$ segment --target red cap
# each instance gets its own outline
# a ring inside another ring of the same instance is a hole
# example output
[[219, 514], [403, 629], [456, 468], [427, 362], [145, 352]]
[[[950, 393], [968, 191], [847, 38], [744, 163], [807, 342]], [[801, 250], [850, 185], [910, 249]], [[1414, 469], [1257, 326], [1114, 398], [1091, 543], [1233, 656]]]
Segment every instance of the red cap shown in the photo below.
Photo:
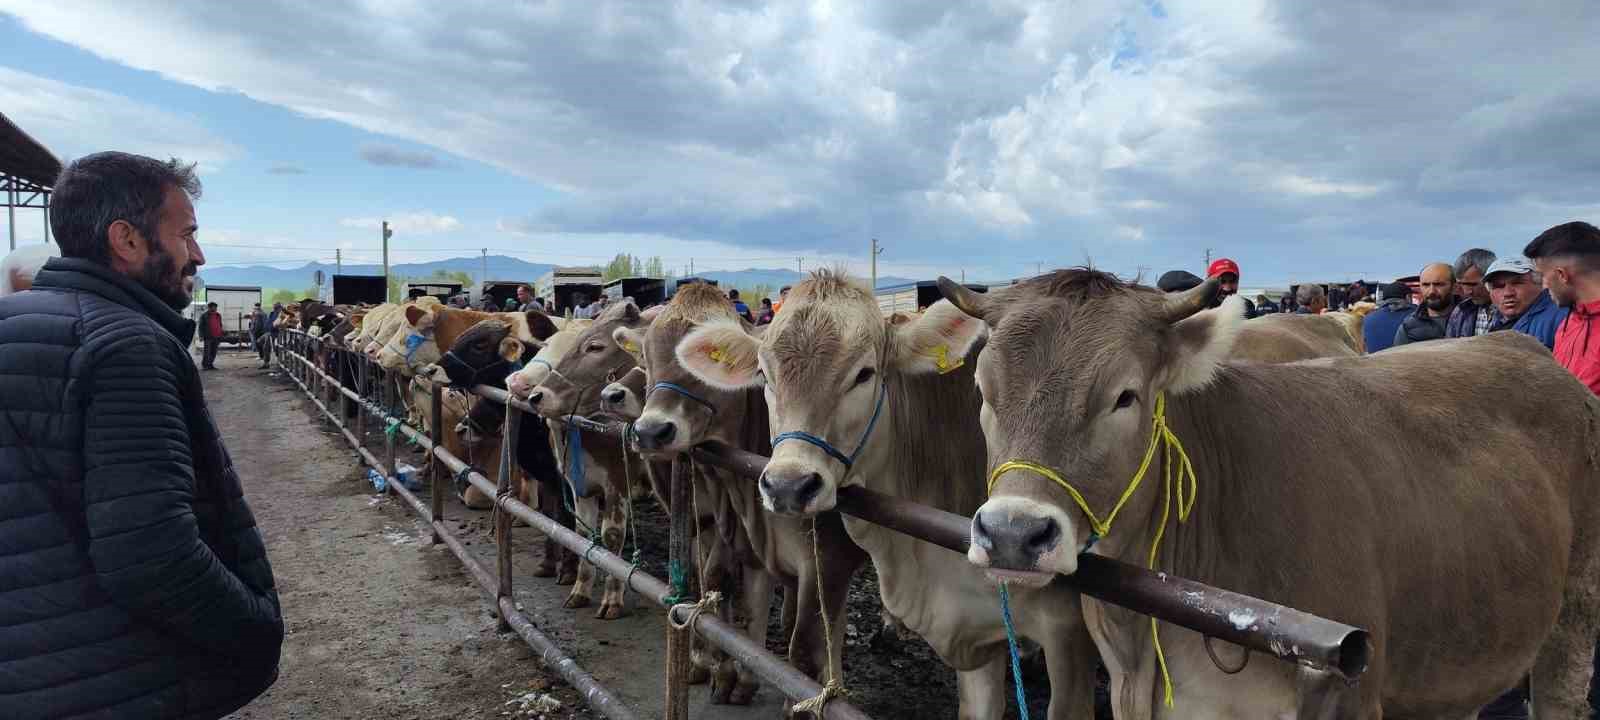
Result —
[[1240, 274], [1239, 266], [1233, 260], [1226, 258], [1219, 258], [1211, 263], [1207, 270], [1207, 279], [1219, 276], [1226, 273], [1231, 273], [1238, 277]]

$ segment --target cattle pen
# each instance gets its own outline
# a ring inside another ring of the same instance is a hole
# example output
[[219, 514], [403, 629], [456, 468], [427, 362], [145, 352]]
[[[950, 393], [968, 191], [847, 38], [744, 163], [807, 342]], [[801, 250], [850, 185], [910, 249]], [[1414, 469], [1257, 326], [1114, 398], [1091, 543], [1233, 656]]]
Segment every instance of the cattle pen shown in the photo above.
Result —
[[[395, 478], [397, 444], [402, 436], [431, 456], [426, 499], [394, 480], [385, 486], [431, 528], [432, 543], [447, 545], [492, 604], [502, 629], [515, 632], [600, 715], [618, 720], [643, 717], [588, 673], [525, 616], [512, 595], [512, 520], [518, 518], [665, 610], [668, 660], [662, 674], [668, 719], [688, 718], [689, 633], [723, 652], [795, 703], [823, 696], [823, 686], [746, 636], [731, 622], [703, 609], [688, 587], [669, 584], [524, 503], [512, 491], [518, 425], [533, 408], [504, 390], [483, 386], [471, 389], [480, 399], [506, 407], [498, 477], [491, 479], [446, 449], [442, 436], [442, 387], [431, 388], [429, 433], [416, 428], [394, 412], [399, 386], [366, 356], [329, 346], [307, 333], [284, 329], [274, 347], [275, 362], [351, 445], [362, 462], [386, 478]], [[1366, 631], [1262, 600], [1094, 555], [1083, 555], [1077, 573], [1057, 579], [1083, 594], [1231, 643], [1293, 663], [1324, 669], [1355, 683], [1365, 669], [1371, 646]], [[857, 487], [839, 491], [839, 511], [955, 552], [966, 553], [969, 519]], [[486, 568], [443, 525], [447, 485], [450, 478], [476, 487], [494, 500], [495, 569]], [[758, 477], [768, 458], [715, 443], [705, 443], [673, 459], [670, 486], [673, 497], [688, 497], [690, 462], [716, 466], [751, 480]], [[670, 513], [672, 562], [682, 565], [691, 521], [681, 511]], [[583, 432], [625, 437], [626, 425], [575, 417], [564, 420]], [[826, 718], [867, 718], [866, 714], [843, 697], [822, 705]], [[341, 366], [354, 369], [354, 389], [315, 360], [319, 352], [338, 355]], [[364, 443], [369, 419], [380, 423], [385, 435], [380, 457]], [[1247, 613], [1261, 622], [1240, 624], [1229, 619]], [[373, 399], [368, 392], [380, 377], [381, 398]]]

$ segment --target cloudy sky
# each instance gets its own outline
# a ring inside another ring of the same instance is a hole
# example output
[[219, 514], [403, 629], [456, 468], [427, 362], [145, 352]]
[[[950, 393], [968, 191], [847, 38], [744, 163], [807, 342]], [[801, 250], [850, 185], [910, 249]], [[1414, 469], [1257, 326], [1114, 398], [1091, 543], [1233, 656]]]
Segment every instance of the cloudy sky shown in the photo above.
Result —
[[[1511, 253], [1544, 228], [1571, 219], [1600, 220], [1600, 83], [1595, 80], [1600, 2], [1515, 3], [1259, 2], [1253, 0], [915, 3], [911, 2], [482, 2], [196, 3], [0, 0], [0, 109], [64, 159], [107, 147], [199, 161], [208, 190], [198, 212], [212, 262], [331, 260], [337, 246], [350, 258], [373, 260], [379, 220], [395, 223], [399, 261], [496, 251], [549, 262], [588, 262], [620, 251], [663, 255], [670, 266], [728, 269], [842, 262], [864, 271], [870, 237], [882, 240], [881, 268], [898, 275], [1006, 278], [1087, 261], [1122, 274], [1202, 268], [1206, 252], [1239, 260], [1248, 285], [1403, 274], [1474, 245]], [[20, 218], [25, 238], [37, 242], [41, 223]]]

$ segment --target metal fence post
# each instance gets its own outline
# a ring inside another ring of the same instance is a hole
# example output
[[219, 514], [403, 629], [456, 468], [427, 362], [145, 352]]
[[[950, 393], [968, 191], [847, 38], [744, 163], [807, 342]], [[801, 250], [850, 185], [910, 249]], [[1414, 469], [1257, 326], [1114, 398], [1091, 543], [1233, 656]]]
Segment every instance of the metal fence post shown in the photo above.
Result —
[[[431, 383], [430, 388], [430, 407], [431, 429], [430, 436], [435, 452], [430, 453], [429, 466], [432, 471], [429, 478], [430, 486], [431, 512], [434, 521], [442, 521], [444, 517], [445, 488], [448, 476], [443, 460], [438, 457], [436, 450], [443, 447], [442, 418], [442, 388], [436, 383]], [[431, 543], [436, 544], [443, 541], [436, 524]]]
[[[390, 408], [394, 407], [396, 387], [389, 372], [385, 371], [383, 374], [385, 390], [385, 413], [384, 430], [387, 471], [397, 478], [398, 474], [395, 463], [396, 447], [396, 433], [390, 430], [392, 420], [389, 416]], [[390, 483], [394, 481], [392, 477]]]
[[[692, 515], [690, 464], [687, 455], [680, 454], [673, 459], [670, 489], [669, 582], [678, 602], [688, 601], [688, 583], [687, 578], [694, 565], [689, 559], [692, 548], [690, 532], [693, 523], [699, 520]], [[692, 666], [691, 652], [693, 628], [675, 629], [670, 605], [667, 614], [667, 652], [665, 717], [669, 720], [688, 720], [688, 676]]]
[[[512, 517], [503, 504], [512, 491], [513, 466], [517, 456], [517, 439], [522, 419], [520, 410], [508, 404], [505, 409], [506, 424], [503, 430], [495, 512], [495, 527], [499, 576], [498, 597], [514, 600], [512, 584], [512, 546], [511, 541]], [[510, 628], [502, 612], [500, 622], [502, 632]]]
[[370, 394], [367, 365], [365, 355], [357, 355], [351, 352], [351, 361], [357, 363], [357, 394], [361, 399], [359, 403], [360, 407], [357, 415], [356, 434], [364, 443], [366, 434], [368, 416], [371, 409], [367, 406]]

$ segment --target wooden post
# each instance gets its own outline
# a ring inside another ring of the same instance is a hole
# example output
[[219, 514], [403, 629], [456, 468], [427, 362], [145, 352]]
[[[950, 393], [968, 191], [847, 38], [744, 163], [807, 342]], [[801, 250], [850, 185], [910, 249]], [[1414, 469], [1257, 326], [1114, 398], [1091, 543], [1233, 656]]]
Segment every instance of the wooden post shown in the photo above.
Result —
[[[502, 432], [501, 453], [498, 477], [495, 517], [495, 528], [499, 576], [498, 597], [514, 600], [512, 584], [512, 546], [511, 541], [512, 515], [501, 505], [512, 490], [512, 468], [515, 463], [517, 438], [522, 418], [519, 409], [508, 405], [505, 409], [506, 424]], [[508, 630], [509, 626], [502, 613], [500, 621], [502, 631]]]
[[[693, 572], [691, 529], [697, 520], [692, 513], [690, 462], [686, 455], [680, 454], [673, 459], [670, 489], [669, 582], [679, 602], [687, 602], [689, 590], [688, 576]], [[688, 720], [688, 677], [692, 663], [691, 656], [692, 628], [676, 629], [673, 623], [671, 606], [667, 618], [667, 650], [665, 719], [670, 720]]]
[[[432, 471], [429, 478], [430, 486], [431, 512], [433, 520], [442, 522], [444, 514], [445, 489], [449, 476], [442, 460], [435, 454], [430, 454], [429, 465]], [[432, 383], [430, 396], [431, 440], [435, 449], [442, 447], [442, 390], [437, 383]], [[433, 544], [441, 543], [442, 539], [436, 524], [432, 539]]]

